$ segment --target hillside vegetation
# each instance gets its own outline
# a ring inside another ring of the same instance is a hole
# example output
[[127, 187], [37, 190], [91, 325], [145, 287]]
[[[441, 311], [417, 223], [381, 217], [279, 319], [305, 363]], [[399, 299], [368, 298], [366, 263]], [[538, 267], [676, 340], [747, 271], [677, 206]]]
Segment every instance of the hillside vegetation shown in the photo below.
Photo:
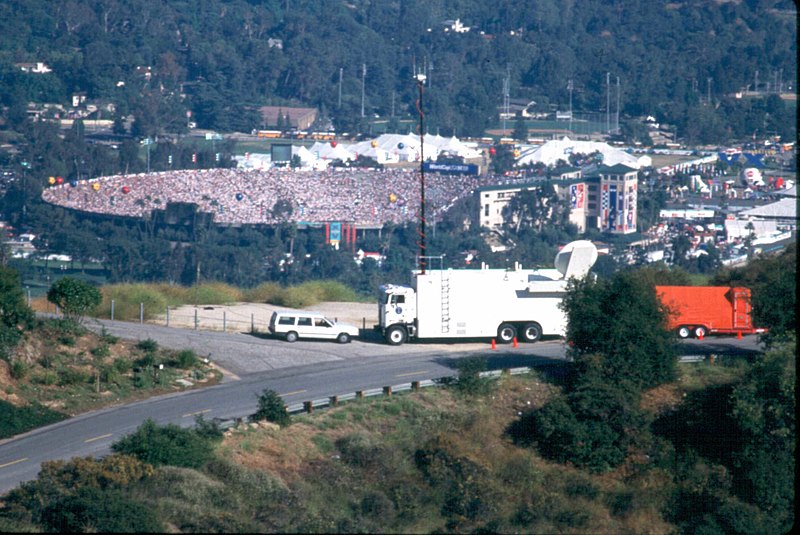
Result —
[[[198, 432], [213, 449], [207, 450], [183, 431], [146, 425], [136, 434], [151, 445], [148, 463], [122, 453], [136, 450], [130, 441], [115, 454], [102, 460], [79, 459], [46, 463], [38, 479], [9, 494], [0, 513], [0, 530], [133, 528], [145, 531], [209, 532], [362, 533], [476, 532], [577, 533], [782, 532], [791, 511], [790, 487], [775, 487], [771, 506], [759, 501], [758, 492], [748, 498], [737, 483], [742, 474], [730, 458], [747, 459], [747, 446], [720, 440], [710, 429], [697, 433], [709, 409], [733, 427], [724, 436], [745, 430], [738, 406], [759, 372], [758, 366], [737, 359], [725, 363], [682, 365], [679, 381], [648, 391], [639, 407], [650, 424], [632, 431], [642, 446], [632, 449], [616, 469], [597, 472], [543, 459], [534, 447], [516, 444], [512, 431], [522, 415], [537, 411], [561, 394], [560, 381], [537, 374], [511, 377], [478, 388], [468, 380], [469, 388], [426, 389], [421, 393], [357, 401], [312, 415], [295, 417], [290, 426], [254, 425], [219, 434], [202, 421]], [[769, 359], [792, 378], [790, 347]], [[772, 405], [785, 417], [789, 406]], [[120, 511], [128, 523], [120, 524]]]

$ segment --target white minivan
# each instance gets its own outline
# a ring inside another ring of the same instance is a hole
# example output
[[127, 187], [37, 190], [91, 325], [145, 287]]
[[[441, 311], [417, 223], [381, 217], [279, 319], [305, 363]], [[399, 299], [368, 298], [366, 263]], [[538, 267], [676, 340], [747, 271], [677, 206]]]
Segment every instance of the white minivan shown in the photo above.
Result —
[[333, 339], [340, 343], [349, 343], [353, 337], [359, 336], [359, 327], [344, 323], [338, 323], [327, 318], [322, 314], [317, 312], [295, 311], [274, 311], [271, 317], [269, 326], [270, 333], [276, 336], [282, 337], [289, 342], [294, 342], [300, 338]]

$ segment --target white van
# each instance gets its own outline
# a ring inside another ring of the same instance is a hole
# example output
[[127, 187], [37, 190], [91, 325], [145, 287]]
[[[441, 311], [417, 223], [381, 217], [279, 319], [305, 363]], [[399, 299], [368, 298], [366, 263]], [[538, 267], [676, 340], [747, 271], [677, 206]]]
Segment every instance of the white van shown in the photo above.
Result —
[[287, 342], [295, 342], [299, 338], [334, 339], [340, 343], [349, 343], [353, 337], [359, 336], [359, 327], [344, 323], [338, 323], [327, 318], [323, 314], [316, 312], [294, 311], [274, 311], [270, 320], [269, 327], [269, 332], [275, 336], [283, 337]]

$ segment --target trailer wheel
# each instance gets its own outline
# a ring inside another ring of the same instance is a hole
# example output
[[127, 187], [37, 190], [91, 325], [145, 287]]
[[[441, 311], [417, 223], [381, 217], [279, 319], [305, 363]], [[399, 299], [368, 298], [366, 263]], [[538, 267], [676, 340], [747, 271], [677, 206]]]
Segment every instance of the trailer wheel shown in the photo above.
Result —
[[292, 343], [298, 340], [298, 335], [295, 331], [290, 331], [286, 333], [285, 338], [286, 341]]
[[517, 334], [516, 329], [512, 324], [507, 323], [503, 323], [498, 327], [497, 334], [498, 342], [506, 344], [513, 341]]
[[522, 331], [522, 340], [525, 342], [532, 343], [537, 341], [541, 338], [542, 332], [541, 326], [536, 323], [528, 323], [523, 326]]
[[402, 345], [407, 339], [407, 334], [406, 330], [403, 326], [399, 325], [395, 325], [388, 328], [386, 332], [385, 337], [386, 341], [391, 345]]
[[344, 333], [340, 333], [337, 337], [337, 342], [343, 344], [349, 343], [351, 340], [350, 334], [342, 332]]
[[696, 338], [701, 338], [705, 337], [707, 333], [706, 328], [702, 326], [695, 327], [694, 334]]
[[691, 332], [690, 328], [686, 326], [680, 326], [677, 330], [678, 337], [682, 339], [686, 339], [690, 336]]

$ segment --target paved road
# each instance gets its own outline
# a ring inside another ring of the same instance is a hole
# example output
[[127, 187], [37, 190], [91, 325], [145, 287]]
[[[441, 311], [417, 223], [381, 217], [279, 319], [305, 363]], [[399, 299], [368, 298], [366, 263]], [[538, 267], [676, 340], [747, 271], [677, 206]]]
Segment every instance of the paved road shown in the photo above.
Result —
[[[459, 344], [411, 344], [395, 347], [367, 340], [344, 345], [328, 342], [298, 342], [294, 344], [246, 335], [178, 329], [118, 322], [103, 322], [107, 332], [132, 339], [154, 339], [162, 346], [173, 348], [191, 348], [227, 370], [225, 382], [212, 387], [162, 396], [126, 405], [95, 411], [0, 442], [0, 492], [5, 492], [23, 481], [35, 478], [42, 461], [108, 453], [111, 443], [136, 429], [146, 417], [162, 423], [192, 426], [195, 416], [226, 419], [247, 416], [255, 411], [257, 395], [267, 387], [281, 394], [288, 405], [408, 382], [453, 375], [455, 361], [466, 356], [485, 356], [490, 370], [522, 366], [543, 366], [564, 363], [565, 346], [559, 339], [530, 344], [499, 346], [493, 351], [486, 342]], [[742, 341], [730, 338], [683, 341], [680, 346], [682, 353], [692, 355], [756, 353], [759, 348], [755, 337], [745, 337]], [[103, 329], [98, 323], [92, 328]]]

